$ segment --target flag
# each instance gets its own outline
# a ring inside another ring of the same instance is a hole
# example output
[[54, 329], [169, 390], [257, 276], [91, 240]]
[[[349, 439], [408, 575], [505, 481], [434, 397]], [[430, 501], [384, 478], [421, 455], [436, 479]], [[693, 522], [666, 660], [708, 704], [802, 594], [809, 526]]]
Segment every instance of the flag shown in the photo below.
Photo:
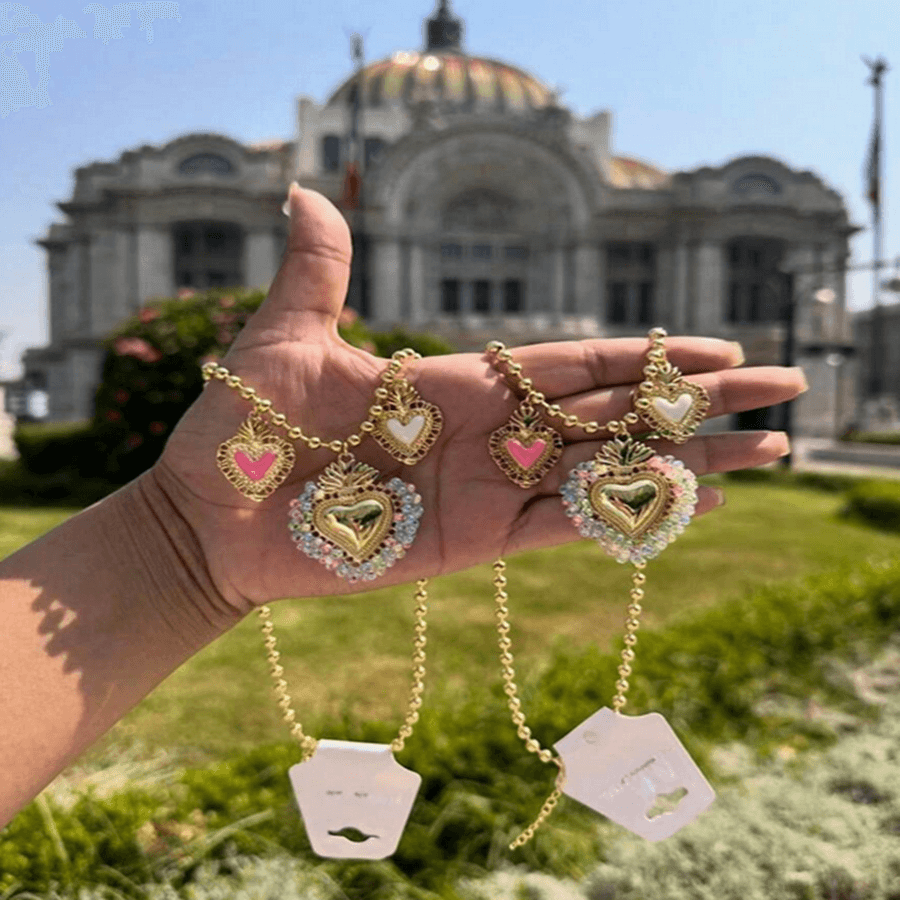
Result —
[[879, 124], [876, 122], [873, 128], [864, 175], [866, 187], [866, 198], [876, 207], [880, 206], [880, 174], [881, 138]]

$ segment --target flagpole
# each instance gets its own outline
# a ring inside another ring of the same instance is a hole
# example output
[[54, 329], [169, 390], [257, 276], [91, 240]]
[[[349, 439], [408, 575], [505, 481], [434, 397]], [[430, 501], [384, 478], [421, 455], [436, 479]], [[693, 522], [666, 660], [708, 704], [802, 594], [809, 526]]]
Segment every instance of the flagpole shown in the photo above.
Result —
[[882, 347], [883, 343], [882, 313], [880, 297], [883, 230], [882, 182], [883, 100], [883, 76], [889, 69], [886, 59], [879, 57], [874, 61], [863, 57], [872, 74], [868, 82], [874, 89], [874, 124], [868, 164], [868, 181], [867, 188], [868, 198], [872, 204], [873, 265], [871, 332], [871, 360], [866, 394], [876, 399], [883, 391], [882, 377], [883, 361]]

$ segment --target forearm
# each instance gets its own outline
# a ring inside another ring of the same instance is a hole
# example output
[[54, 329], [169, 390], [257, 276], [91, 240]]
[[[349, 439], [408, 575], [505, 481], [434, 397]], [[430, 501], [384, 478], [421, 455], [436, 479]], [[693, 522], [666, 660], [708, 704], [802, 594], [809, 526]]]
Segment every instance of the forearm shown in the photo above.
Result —
[[0, 827], [56, 775], [183, 662], [234, 624], [239, 613], [220, 600], [206, 573], [206, 565], [193, 534], [167, 500], [151, 472], [0, 562]]

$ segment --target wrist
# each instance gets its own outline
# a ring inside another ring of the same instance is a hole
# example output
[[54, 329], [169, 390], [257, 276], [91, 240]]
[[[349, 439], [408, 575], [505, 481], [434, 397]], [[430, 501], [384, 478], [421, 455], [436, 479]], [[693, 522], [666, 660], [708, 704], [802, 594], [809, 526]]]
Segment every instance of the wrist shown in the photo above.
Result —
[[198, 536], [166, 487], [166, 474], [154, 466], [103, 502], [110, 504], [108, 527], [119, 529], [123, 539], [122, 551], [135, 577], [136, 587], [177, 636], [187, 644], [187, 649], [195, 652], [237, 624], [245, 613], [223, 597], [212, 577]]

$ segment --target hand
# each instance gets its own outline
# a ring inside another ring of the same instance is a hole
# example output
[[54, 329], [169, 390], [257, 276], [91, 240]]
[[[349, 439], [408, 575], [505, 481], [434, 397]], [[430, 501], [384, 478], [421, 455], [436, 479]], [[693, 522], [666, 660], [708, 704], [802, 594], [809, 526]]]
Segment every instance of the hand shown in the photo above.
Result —
[[[507, 480], [487, 453], [488, 435], [508, 420], [518, 401], [483, 352], [428, 358], [408, 364], [403, 371], [425, 400], [438, 406], [444, 414], [443, 433], [426, 458], [413, 468], [401, 466], [367, 437], [355, 451], [356, 458], [377, 468], [385, 481], [396, 475], [417, 485], [425, 510], [419, 533], [407, 555], [378, 580], [353, 586], [296, 550], [288, 531], [288, 503], [336, 457], [326, 449], [311, 450], [297, 441], [297, 459], [289, 479], [262, 504], [245, 499], [226, 480], [216, 466], [216, 447], [235, 433], [253, 407], [220, 381], [211, 382], [177, 427], [150, 476], [194, 532], [213, 584], [227, 602], [242, 612], [277, 598], [343, 593], [438, 575], [528, 548], [568, 542], [580, 537], [562, 511], [558, 490], [571, 467], [595, 454], [599, 440], [576, 429], [563, 429], [566, 447], [561, 460], [539, 485], [525, 491]], [[348, 285], [351, 248], [349, 230], [339, 212], [320, 194], [291, 188], [291, 231], [287, 252], [267, 298], [231, 347], [223, 363], [307, 434], [333, 441], [357, 431], [367, 412], [386, 361], [345, 343], [337, 334], [337, 323]], [[516, 350], [514, 356], [547, 400], [582, 418], [605, 422], [626, 413], [646, 359], [647, 339], [630, 337], [535, 345]], [[666, 342], [670, 360], [711, 395], [710, 417], [771, 405], [794, 398], [806, 385], [801, 371], [777, 367], [740, 368], [740, 348], [715, 338], [672, 338]], [[766, 464], [787, 453], [787, 439], [779, 433], [745, 432], [696, 437], [681, 447], [654, 441], [659, 452], [678, 456], [698, 475]], [[708, 512], [721, 500], [714, 489], [701, 486], [698, 513]]]

